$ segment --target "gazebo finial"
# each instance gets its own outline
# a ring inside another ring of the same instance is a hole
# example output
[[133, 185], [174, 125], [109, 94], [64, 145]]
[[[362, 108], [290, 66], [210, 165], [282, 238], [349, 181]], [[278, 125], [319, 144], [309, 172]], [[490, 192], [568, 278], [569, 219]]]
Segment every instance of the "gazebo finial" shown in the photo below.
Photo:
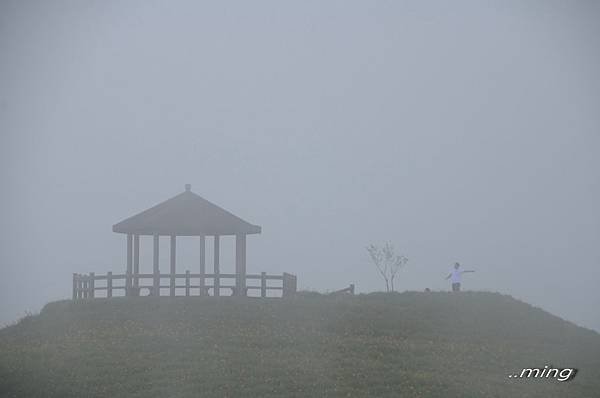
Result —
[[191, 192], [191, 184], [185, 184], [185, 191], [189, 192], [190, 190]]

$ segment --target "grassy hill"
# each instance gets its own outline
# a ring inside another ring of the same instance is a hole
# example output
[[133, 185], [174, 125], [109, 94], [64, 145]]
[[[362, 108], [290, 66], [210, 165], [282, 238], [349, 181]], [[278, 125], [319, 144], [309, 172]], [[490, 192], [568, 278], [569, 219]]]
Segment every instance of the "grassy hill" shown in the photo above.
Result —
[[[39, 315], [26, 317], [17, 324], [0, 330], [0, 397], [233, 397], [326, 396], [387, 397], [600, 397], [600, 335], [507, 296], [489, 293], [406, 293], [399, 294], [376, 294], [336, 297], [307, 294], [292, 299], [188, 298], [116, 298], [77, 302], [63, 301], [48, 304]], [[570, 382], [543, 379], [517, 379], [508, 377], [524, 368], [545, 366], [579, 368], [577, 376]]]

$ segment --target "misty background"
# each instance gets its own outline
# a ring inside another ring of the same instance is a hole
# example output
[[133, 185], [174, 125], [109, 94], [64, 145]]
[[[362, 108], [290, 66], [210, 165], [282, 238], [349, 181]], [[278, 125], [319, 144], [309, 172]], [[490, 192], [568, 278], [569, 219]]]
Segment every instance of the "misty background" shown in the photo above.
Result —
[[[600, 330], [600, 211], [600, 73], [600, 2], [485, 2], [307, 1], [298, 2], [0, 1], [0, 324], [7, 324], [53, 300], [71, 298], [71, 273], [125, 271], [126, 236], [111, 232], [112, 224], [182, 192], [187, 182], [198, 195], [263, 228], [263, 234], [248, 236], [248, 272], [297, 273], [299, 289], [336, 290], [355, 282], [359, 293], [385, 288], [364, 248], [369, 244], [391, 241], [410, 261], [397, 277], [397, 290], [450, 290], [445, 278], [455, 260], [477, 273], [464, 275], [464, 289], [505, 292], [581, 325]], [[197, 239], [178, 238], [178, 271], [198, 269]], [[233, 270], [233, 237], [222, 242], [221, 270]], [[141, 238], [141, 271], [151, 271], [151, 238]], [[161, 270], [168, 270], [167, 238], [162, 240]], [[210, 244], [206, 268], [211, 270]]]

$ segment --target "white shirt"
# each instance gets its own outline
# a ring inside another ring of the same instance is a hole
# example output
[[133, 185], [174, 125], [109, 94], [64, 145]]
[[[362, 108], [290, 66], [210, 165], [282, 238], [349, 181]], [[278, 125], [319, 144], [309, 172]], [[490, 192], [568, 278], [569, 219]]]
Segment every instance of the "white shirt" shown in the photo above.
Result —
[[453, 284], [456, 283], [461, 283], [461, 277], [462, 271], [458, 269], [453, 269], [451, 273], [451, 280]]

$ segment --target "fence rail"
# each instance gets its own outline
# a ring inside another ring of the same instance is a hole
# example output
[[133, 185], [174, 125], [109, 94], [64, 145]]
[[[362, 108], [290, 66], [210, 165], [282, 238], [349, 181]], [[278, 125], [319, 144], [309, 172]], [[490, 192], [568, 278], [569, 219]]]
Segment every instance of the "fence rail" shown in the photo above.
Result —
[[[205, 296], [209, 295], [222, 296], [222, 290], [228, 291], [233, 295], [238, 295], [260, 297], [274, 297], [268, 294], [271, 291], [282, 292], [275, 297], [287, 297], [296, 293], [297, 287], [297, 280], [295, 275], [284, 273], [280, 275], [268, 275], [264, 272], [257, 274], [245, 274], [245, 283], [241, 284], [243, 292], [238, 292], [241, 276], [234, 274], [203, 274], [186, 272], [185, 273], [167, 274], [114, 274], [110, 271], [105, 275], [96, 275], [92, 272], [88, 274], [73, 274], [73, 281], [72, 296], [73, 300], [100, 297], [113, 297], [115, 292], [122, 296], [139, 296], [146, 291], [149, 296], [161, 296], [161, 289], [169, 289], [167, 296]], [[248, 284], [248, 281], [257, 282], [260, 284]], [[268, 281], [277, 281], [275, 286]], [[248, 292], [260, 293], [252, 295]], [[144, 284], [148, 279], [151, 283]], [[165, 279], [168, 283], [164, 284]]]

